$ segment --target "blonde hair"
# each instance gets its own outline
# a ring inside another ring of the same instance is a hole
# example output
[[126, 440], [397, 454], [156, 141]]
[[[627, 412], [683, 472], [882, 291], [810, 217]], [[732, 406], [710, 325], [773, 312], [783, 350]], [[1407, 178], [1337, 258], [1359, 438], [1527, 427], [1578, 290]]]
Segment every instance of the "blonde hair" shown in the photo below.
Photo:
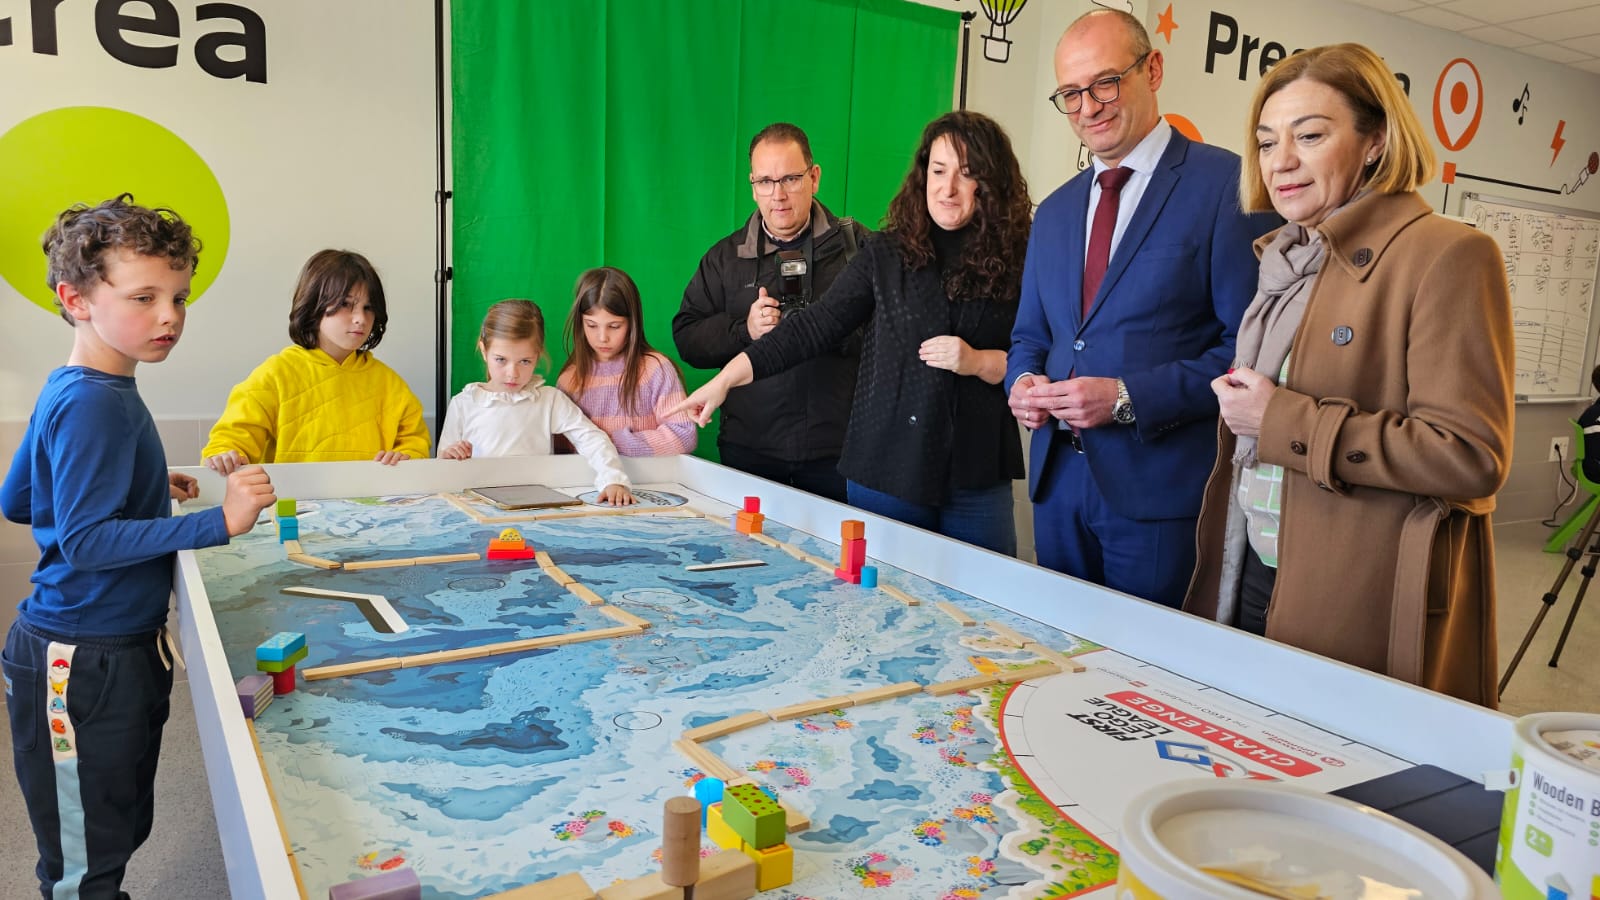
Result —
[[542, 312], [537, 305], [526, 299], [507, 299], [495, 303], [486, 313], [480, 332], [478, 347], [480, 355], [486, 358], [490, 340], [497, 339], [512, 341], [531, 340], [536, 347], [537, 362], [545, 359], [545, 325]]
[[[1400, 193], [1414, 190], [1432, 179], [1437, 160], [1422, 126], [1392, 72], [1378, 55], [1361, 44], [1343, 43], [1299, 51], [1273, 66], [1260, 81], [1252, 101], [1245, 142], [1247, 148], [1255, 148], [1264, 103], [1276, 93], [1302, 77], [1326, 85], [1341, 94], [1354, 114], [1356, 131], [1364, 137], [1385, 131], [1385, 145], [1378, 159], [1365, 167], [1363, 186], [1379, 193]], [[1272, 211], [1271, 196], [1263, 181], [1258, 153], [1248, 149], [1243, 155], [1239, 197], [1245, 211]]]

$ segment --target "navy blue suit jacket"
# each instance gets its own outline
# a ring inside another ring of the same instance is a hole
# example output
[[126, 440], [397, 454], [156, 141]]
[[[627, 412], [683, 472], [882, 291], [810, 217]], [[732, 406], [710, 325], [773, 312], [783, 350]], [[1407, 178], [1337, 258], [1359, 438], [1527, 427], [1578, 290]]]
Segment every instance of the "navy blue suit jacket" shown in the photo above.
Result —
[[[1123, 378], [1137, 417], [1133, 427], [1111, 424], [1082, 432], [1083, 445], [1095, 480], [1111, 509], [1128, 519], [1149, 520], [1197, 516], [1204, 484], [1215, 460], [1217, 403], [1208, 383], [1231, 366], [1237, 326], [1257, 287], [1257, 264], [1251, 242], [1278, 224], [1276, 216], [1242, 213], [1238, 198], [1239, 158], [1229, 151], [1191, 141], [1175, 131], [1111, 260], [1087, 319], [1082, 314], [1082, 279], [1092, 167], [1079, 174], [1049, 196], [1039, 208], [1032, 228], [1005, 384], [1007, 390], [1024, 373], [1043, 374], [1056, 381], [1074, 375]], [[1046, 507], [1054, 498], [1039, 496], [1040, 478], [1060, 433], [1053, 420], [1034, 433], [1030, 453], [1030, 497]]]

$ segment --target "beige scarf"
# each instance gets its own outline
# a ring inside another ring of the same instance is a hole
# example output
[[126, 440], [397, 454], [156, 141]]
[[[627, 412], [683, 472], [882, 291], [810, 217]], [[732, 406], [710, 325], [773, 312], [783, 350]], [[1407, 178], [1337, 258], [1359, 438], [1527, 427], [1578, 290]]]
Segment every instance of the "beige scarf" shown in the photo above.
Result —
[[[1259, 269], [1258, 290], [1242, 319], [1236, 342], [1236, 367], [1248, 367], [1276, 383], [1302, 319], [1310, 292], [1326, 253], [1320, 234], [1290, 222], [1280, 229], [1263, 251]], [[1257, 437], [1238, 436], [1233, 461], [1237, 469], [1256, 465]]]

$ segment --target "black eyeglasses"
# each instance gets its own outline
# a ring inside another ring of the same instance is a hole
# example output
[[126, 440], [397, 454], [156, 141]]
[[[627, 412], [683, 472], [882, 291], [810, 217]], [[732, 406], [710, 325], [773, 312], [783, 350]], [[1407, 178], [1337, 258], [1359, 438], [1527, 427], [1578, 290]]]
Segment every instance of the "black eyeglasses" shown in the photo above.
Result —
[[1083, 96], [1086, 92], [1098, 103], [1107, 104], [1119, 98], [1121, 80], [1146, 60], [1152, 51], [1147, 51], [1141, 55], [1128, 67], [1116, 75], [1103, 78], [1091, 82], [1087, 88], [1062, 88], [1047, 97], [1062, 114], [1074, 114], [1082, 108]]
[[764, 197], [772, 195], [780, 183], [785, 193], [790, 193], [796, 190], [805, 178], [809, 175], [811, 170], [809, 168], [801, 172], [782, 176], [776, 179], [769, 178], [751, 179], [750, 183], [757, 194]]

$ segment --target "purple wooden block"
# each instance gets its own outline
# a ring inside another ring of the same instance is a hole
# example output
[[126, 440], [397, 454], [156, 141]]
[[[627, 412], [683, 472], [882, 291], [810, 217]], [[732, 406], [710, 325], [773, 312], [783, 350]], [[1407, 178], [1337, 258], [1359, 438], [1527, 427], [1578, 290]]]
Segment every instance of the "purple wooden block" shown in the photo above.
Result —
[[[244, 716], [248, 719], [253, 719], [271, 700], [271, 675], [256, 674], [241, 678], [235, 686]], [[265, 702], [263, 702], [263, 692], [265, 692]]]
[[363, 879], [348, 882], [330, 887], [328, 896], [329, 900], [421, 900], [420, 883], [414, 871], [407, 867]]

